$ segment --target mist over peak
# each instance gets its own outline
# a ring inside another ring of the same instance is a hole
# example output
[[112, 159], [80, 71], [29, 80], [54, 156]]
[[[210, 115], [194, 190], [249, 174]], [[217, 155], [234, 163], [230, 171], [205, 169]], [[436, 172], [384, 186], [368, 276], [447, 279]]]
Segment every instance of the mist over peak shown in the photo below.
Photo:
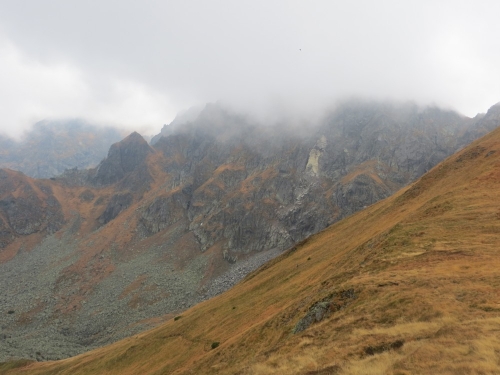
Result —
[[121, 2], [118, 8], [113, 1], [103, 0], [96, 9], [83, 2], [72, 3], [56, 2], [49, 7], [32, 0], [22, 4], [8, 0], [0, 4], [0, 83], [0, 98], [3, 110], [0, 129], [12, 135], [29, 125], [45, 118], [88, 117], [92, 122], [114, 124], [151, 134], [159, 124], [170, 123], [181, 109], [196, 104], [220, 100], [240, 113], [249, 113], [263, 123], [292, 122], [310, 118], [335, 101], [354, 95], [382, 100], [415, 100], [418, 104], [437, 103], [439, 107], [449, 107], [470, 116], [483, 111], [500, 97], [498, 67], [500, 56], [494, 47], [500, 28], [496, 18], [500, 5], [493, 1], [483, 1], [480, 6], [470, 3], [420, 1], [402, 4], [391, 0], [381, 4], [365, 1], [344, 3], [320, 1], [312, 5], [297, 1], [272, 1], [237, 4], [226, 0], [209, 5], [201, 1], [137, 4], [130, 1]]
[[292, 137], [305, 138], [314, 137], [323, 126], [337, 126], [339, 122], [346, 122], [345, 118], [350, 118], [348, 127], [353, 127], [354, 123], [365, 124], [375, 124], [382, 116], [394, 123], [404, 127], [418, 126], [418, 119], [446, 117], [451, 121], [460, 122], [467, 117], [451, 109], [441, 108], [435, 104], [421, 105], [414, 101], [379, 100], [353, 96], [326, 105], [313, 114], [302, 112], [298, 109], [293, 112], [281, 112], [277, 111], [264, 115], [239, 108], [222, 101], [207, 104], [203, 107], [193, 107], [181, 113], [169, 124], [163, 126], [161, 133], [152, 138], [151, 144], [156, 143], [161, 135], [166, 136], [176, 133], [191, 132], [195, 130], [217, 137], [229, 138], [247, 133], [258, 133], [263, 137]]
[[93, 124], [81, 119], [73, 119], [69, 120], [43, 120], [26, 129], [19, 137], [13, 138], [6, 136], [0, 136], [1, 149], [0, 158], [0, 167], [7, 168], [21, 171], [30, 176], [40, 178], [49, 178], [63, 173], [65, 169], [76, 168], [88, 168], [97, 165], [106, 154], [110, 145], [124, 137], [126, 133], [121, 129]]

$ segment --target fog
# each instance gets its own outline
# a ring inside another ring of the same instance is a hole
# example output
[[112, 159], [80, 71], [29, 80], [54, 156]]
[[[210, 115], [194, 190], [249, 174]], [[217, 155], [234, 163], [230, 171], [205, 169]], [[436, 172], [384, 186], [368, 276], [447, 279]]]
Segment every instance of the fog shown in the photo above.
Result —
[[179, 111], [209, 102], [220, 101], [236, 109], [269, 119], [311, 116], [337, 100], [351, 96], [432, 104], [451, 108], [470, 116], [483, 112], [500, 100], [500, 51], [497, 47], [500, 24], [496, 19], [500, 11], [500, 3], [493, 1], [341, 1], [133, 1], [129, 0], [71, 1], [20, 1], [1, 0], [0, 6], [0, 130], [16, 137], [28, 126], [43, 119], [84, 118], [92, 122], [119, 126], [149, 134], [158, 133], [162, 125], [171, 121]]

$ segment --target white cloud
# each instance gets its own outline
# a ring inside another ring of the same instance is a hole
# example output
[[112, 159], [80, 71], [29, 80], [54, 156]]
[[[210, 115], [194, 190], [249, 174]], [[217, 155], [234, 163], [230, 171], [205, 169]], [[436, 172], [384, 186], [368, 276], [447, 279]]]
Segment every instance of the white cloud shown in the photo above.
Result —
[[[144, 132], [146, 134], [156, 134], [165, 122], [172, 119], [176, 114], [169, 103], [169, 99], [165, 94], [137, 82], [116, 79], [107, 81], [106, 94], [102, 94], [93, 96], [88, 96], [86, 108], [85, 107], [80, 116], [88, 118], [96, 122], [103, 122]], [[97, 101], [95, 97], [101, 97], [103, 102]]]
[[152, 126], [152, 132], [158, 132], [162, 124], [171, 120], [178, 111], [187, 107], [220, 99], [242, 109], [264, 112], [280, 111], [309, 113], [342, 96], [355, 95], [433, 103], [452, 107], [469, 115], [485, 110], [500, 99], [500, 50], [496, 48], [500, 27], [497, 16], [500, 12], [500, 3], [493, 1], [410, 0], [354, 1], [243, 0], [239, 1], [219, 0], [150, 1], [138, 2], [130, 0], [71, 1], [3, 0], [0, 4], [0, 34], [6, 38], [0, 42], [0, 97], [2, 108], [1, 129], [15, 129], [42, 117], [82, 117], [134, 127]]
[[167, 96], [141, 83], [115, 77], [92, 76], [88, 78], [84, 71], [67, 62], [57, 61], [43, 61], [35, 60], [22, 53], [13, 43], [0, 38], [0, 80], [2, 87], [0, 91], [0, 100], [2, 111], [0, 122], [0, 129], [11, 136], [18, 137], [35, 122], [49, 118], [85, 118], [95, 122], [140, 130], [153, 135], [161, 125], [176, 114], [169, 104]]
[[25, 128], [41, 118], [55, 116], [67, 116], [72, 114], [73, 103], [78, 103], [81, 96], [86, 94], [88, 90], [82, 79], [81, 74], [77, 69], [61, 62], [53, 64], [44, 64], [29, 59], [25, 56], [10, 42], [3, 39], [0, 43], [0, 81], [2, 85], [0, 92], [0, 102], [3, 109], [0, 121], [0, 128], [12, 135], [20, 135]]

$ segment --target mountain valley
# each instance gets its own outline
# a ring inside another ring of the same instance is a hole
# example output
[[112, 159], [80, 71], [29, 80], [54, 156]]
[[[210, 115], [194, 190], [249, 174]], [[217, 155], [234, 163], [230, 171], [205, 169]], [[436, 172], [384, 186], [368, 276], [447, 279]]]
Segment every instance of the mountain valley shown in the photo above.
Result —
[[[486, 267], [495, 243], [496, 223], [470, 222], [470, 233], [461, 220], [480, 218], [485, 206], [491, 204], [486, 220], [495, 215], [494, 192], [487, 193], [478, 181], [486, 180], [495, 187], [496, 132], [464, 150], [408, 188], [404, 188], [448, 156], [497, 127], [500, 122], [500, 106], [494, 106], [485, 114], [470, 118], [436, 108], [404, 104], [349, 101], [330, 111], [318, 124], [265, 126], [211, 103], [195, 115], [177, 119], [149, 144], [136, 132], [110, 147], [107, 157], [93, 169], [70, 169], [51, 179], [33, 179], [13, 170], [0, 170], [0, 361], [23, 358], [41, 361], [65, 358], [131, 336], [108, 347], [62, 362], [49, 363], [29, 370], [75, 372], [81, 360], [94, 360], [82, 373], [92, 373], [98, 365], [100, 373], [135, 373], [129, 365], [151, 349], [156, 362], [137, 364], [143, 373], [201, 373], [236, 373], [236, 364], [241, 363], [240, 373], [284, 373], [298, 355], [297, 373], [330, 368], [334, 371], [349, 371], [379, 357], [391, 357], [396, 340], [404, 340], [402, 359], [408, 347], [417, 348], [417, 335], [404, 330], [423, 332], [444, 327], [448, 312], [446, 304], [435, 305], [429, 284], [450, 287], [434, 273], [446, 266], [443, 259], [476, 260], [468, 241], [473, 241], [479, 267]], [[488, 316], [490, 294], [484, 302], [466, 293], [463, 300], [480, 307], [463, 312], [472, 326], [474, 317]], [[360, 338], [373, 352], [381, 356], [363, 355]], [[307, 328], [320, 314], [332, 317]], [[423, 294], [409, 300], [416, 284]], [[346, 340], [338, 350], [332, 346], [340, 337]], [[454, 329], [463, 323], [452, 313]], [[117, 366], [117, 357], [126, 352], [128, 357]], [[173, 354], [163, 362], [158, 358], [166, 351]], [[455, 195], [466, 190], [475, 192], [469, 197]], [[423, 312], [411, 312], [417, 300]], [[212, 342], [220, 342], [222, 348], [211, 350]], [[202, 303], [235, 285], [229, 292]], [[469, 277], [469, 268], [463, 270], [464, 281]], [[250, 272], [278, 256], [256, 272]], [[159, 326], [149, 333], [138, 333]], [[297, 326], [301, 314], [305, 320]], [[247, 360], [239, 355], [248, 352]]]

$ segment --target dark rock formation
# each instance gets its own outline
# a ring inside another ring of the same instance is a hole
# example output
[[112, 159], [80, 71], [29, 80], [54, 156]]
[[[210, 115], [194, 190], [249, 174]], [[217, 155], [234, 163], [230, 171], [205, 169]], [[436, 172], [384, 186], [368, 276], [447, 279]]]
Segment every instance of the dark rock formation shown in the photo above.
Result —
[[353, 289], [348, 289], [340, 292], [335, 295], [328, 296], [321, 300], [314, 303], [309, 309], [304, 317], [299, 320], [292, 331], [295, 334], [303, 331], [313, 324], [320, 322], [331, 314], [347, 307], [357, 297]]
[[[432, 107], [422, 108], [412, 104], [401, 104], [352, 101], [341, 104], [317, 124], [307, 124], [308, 132], [290, 127], [265, 127], [227, 111], [217, 105], [210, 105], [184, 123], [179, 119], [162, 130], [163, 137], [155, 137], [155, 149], [162, 152], [165, 158], [165, 169], [172, 177], [169, 189], [182, 188], [188, 202], [186, 211], [190, 222], [189, 229], [194, 232], [203, 251], [222, 241], [224, 252], [229, 259], [236, 259], [238, 253], [249, 253], [275, 247], [283, 249], [336, 221], [384, 198], [420, 176], [437, 163], [483, 133], [484, 129], [492, 129], [498, 122], [488, 120], [494, 117], [492, 109], [486, 116], [470, 119], [453, 112]], [[141, 215], [144, 222], [172, 223], [179, 210], [148, 210]], [[152, 234], [164, 224], [146, 231], [146, 235]]]
[[133, 200], [133, 195], [130, 193], [123, 193], [121, 194], [116, 194], [112, 196], [105, 209], [103, 213], [99, 216], [98, 221], [101, 225], [103, 225], [109, 222], [119, 215], [122, 211], [128, 208], [131, 204]]
[[393, 193], [392, 189], [385, 185], [379, 183], [370, 176], [366, 174], [361, 174], [348, 181], [337, 185], [333, 199], [333, 203], [339, 207], [342, 207], [344, 214], [342, 215], [349, 215], [366, 207], [380, 200], [388, 197]]
[[28, 178], [20, 173], [4, 170], [0, 170], [0, 244], [2, 248], [14, 240], [16, 236], [22, 236], [44, 231], [46, 234], [52, 234], [61, 228], [65, 222], [60, 203], [54, 196], [51, 187], [45, 183], [40, 181], [31, 184]]
[[140, 134], [134, 132], [122, 140], [112, 145], [109, 150], [107, 157], [101, 161], [97, 167], [89, 170], [80, 170], [76, 168], [66, 170], [66, 171], [55, 179], [69, 186], [78, 186], [103, 187], [115, 184], [116, 191], [129, 191], [135, 193], [139, 196], [149, 189], [150, 184], [153, 180], [149, 171], [148, 160], [148, 156], [155, 152], [148, 144]]
[[[146, 162], [147, 156], [154, 152], [143, 138], [136, 131], [120, 142], [114, 144], [110, 147], [107, 158], [102, 161], [97, 167], [90, 178], [91, 182], [96, 186], [106, 186], [117, 182], [121, 180], [129, 174], [147, 167]], [[148, 181], [142, 180], [142, 183], [147, 183]], [[143, 174], [141, 177], [144, 178]]]
[[94, 200], [95, 196], [95, 194], [90, 190], [88, 189], [84, 191], [79, 195], [80, 200], [85, 202], [89, 202]]
[[166, 196], [157, 197], [146, 209], [141, 212], [140, 221], [142, 232], [147, 236], [157, 233], [180, 220], [185, 218], [189, 203], [189, 197], [183, 192], [179, 190]]

